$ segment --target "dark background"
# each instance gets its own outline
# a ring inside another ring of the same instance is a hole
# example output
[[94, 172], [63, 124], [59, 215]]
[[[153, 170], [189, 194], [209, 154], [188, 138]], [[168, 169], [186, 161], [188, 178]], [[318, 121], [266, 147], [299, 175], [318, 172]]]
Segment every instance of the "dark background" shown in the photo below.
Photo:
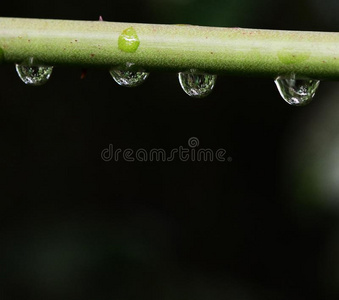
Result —
[[[180, 87], [175, 73], [152, 73], [143, 86], [131, 89], [118, 86], [106, 70], [89, 70], [86, 79], [80, 80], [81, 69], [55, 67], [50, 82], [40, 87], [25, 86], [18, 77], [13, 66], [3, 65], [0, 72], [0, 299], [232, 299], [339, 299], [339, 159], [339, 84], [334, 82], [322, 82], [313, 102], [305, 107], [291, 107], [281, 99], [272, 80], [219, 76], [214, 92], [204, 100], [190, 99]], [[180, 24], [300, 30], [338, 31], [339, 1], [268, 1], [175, 0], [157, 1], [36, 1], [2, 3], [0, 16], [88, 20], [97, 20], [100, 14], [107, 21]], [[186, 145], [190, 137], [198, 137], [201, 148], [225, 148], [232, 162], [147, 162], [103, 161], [100, 156], [102, 150], [113, 144], [115, 148], [149, 149], [162, 148], [168, 151]]]

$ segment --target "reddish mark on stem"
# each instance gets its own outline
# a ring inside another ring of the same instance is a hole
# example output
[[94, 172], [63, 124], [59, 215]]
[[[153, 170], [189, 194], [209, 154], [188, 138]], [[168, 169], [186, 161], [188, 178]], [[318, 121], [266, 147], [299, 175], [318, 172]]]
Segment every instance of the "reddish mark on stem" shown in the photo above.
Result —
[[100, 14], [99, 19], [99, 21], [103, 21], [103, 18]]
[[92, 54], [89, 55], [92, 57], [94, 57], [96, 55], [92, 53]]
[[82, 70], [81, 74], [80, 79], [84, 79], [86, 77], [87, 73], [87, 69], [82, 69]]

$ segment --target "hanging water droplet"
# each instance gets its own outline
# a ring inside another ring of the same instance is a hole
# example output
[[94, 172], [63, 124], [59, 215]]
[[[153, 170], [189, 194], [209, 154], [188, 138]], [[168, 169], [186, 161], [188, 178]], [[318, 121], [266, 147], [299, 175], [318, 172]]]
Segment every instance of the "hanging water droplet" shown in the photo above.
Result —
[[126, 63], [126, 68], [113, 68], [109, 71], [114, 80], [120, 85], [126, 87], [135, 87], [140, 85], [148, 78], [149, 74], [149, 73], [141, 71], [128, 70], [135, 64], [130, 63]]
[[217, 75], [214, 75], [201, 73], [195, 70], [191, 70], [188, 72], [180, 72], [178, 75], [179, 81], [182, 88], [189, 96], [196, 98], [201, 98], [205, 97], [211, 93], [214, 87], [216, 81]]
[[312, 100], [319, 85], [321, 81], [310, 79], [296, 79], [295, 75], [290, 75], [292, 76], [286, 77], [280, 76], [275, 79], [275, 83], [281, 96], [288, 104], [296, 106], [302, 106], [308, 104]]
[[35, 86], [39, 86], [45, 84], [51, 76], [53, 68], [52, 66], [36, 66], [32, 65], [16, 64], [16, 70], [20, 78], [25, 84]]

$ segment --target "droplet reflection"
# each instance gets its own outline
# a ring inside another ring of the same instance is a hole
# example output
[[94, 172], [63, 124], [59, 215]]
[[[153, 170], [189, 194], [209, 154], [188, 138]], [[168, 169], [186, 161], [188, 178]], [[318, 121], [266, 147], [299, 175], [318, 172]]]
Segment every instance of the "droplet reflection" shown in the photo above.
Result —
[[109, 71], [114, 80], [120, 85], [126, 87], [135, 87], [140, 85], [148, 78], [149, 74], [148, 72], [140, 71], [135, 71], [130, 68], [132, 68], [134, 64], [130, 63], [127, 63], [125, 68], [118, 68], [120, 67], [113, 68]]
[[280, 76], [275, 79], [275, 83], [281, 96], [288, 104], [296, 106], [302, 106], [308, 104], [312, 100], [319, 85], [321, 81], [310, 79], [297, 79], [294, 74], [290, 76], [286, 77]]
[[205, 97], [211, 93], [214, 87], [216, 80], [217, 76], [209, 74], [201, 73], [195, 70], [191, 70], [188, 72], [180, 72], [178, 75], [179, 81], [182, 88], [185, 92], [188, 95], [195, 98], [201, 98]]
[[52, 66], [37, 66], [21, 64], [16, 64], [15, 66], [18, 74], [20, 78], [25, 84], [35, 86], [39, 86], [45, 84], [48, 80], [52, 74], [53, 68]]

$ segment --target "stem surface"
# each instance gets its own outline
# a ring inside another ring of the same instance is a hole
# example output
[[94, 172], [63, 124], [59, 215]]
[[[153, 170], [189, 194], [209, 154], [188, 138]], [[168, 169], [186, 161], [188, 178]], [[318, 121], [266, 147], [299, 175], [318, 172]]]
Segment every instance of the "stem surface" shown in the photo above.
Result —
[[143, 69], [149, 71], [183, 71], [194, 69], [215, 74], [222, 74], [267, 77], [274, 78], [280, 75], [296, 74], [299, 78], [330, 79], [339, 79], [339, 33], [265, 30], [236, 28], [224, 28], [183, 25], [165, 25], [122, 23], [99, 21], [80, 21], [12, 18], [0, 18], [0, 63], [26, 63], [32, 56], [36, 64], [110, 68], [114, 66], [121, 66], [132, 65], [137, 69]]

